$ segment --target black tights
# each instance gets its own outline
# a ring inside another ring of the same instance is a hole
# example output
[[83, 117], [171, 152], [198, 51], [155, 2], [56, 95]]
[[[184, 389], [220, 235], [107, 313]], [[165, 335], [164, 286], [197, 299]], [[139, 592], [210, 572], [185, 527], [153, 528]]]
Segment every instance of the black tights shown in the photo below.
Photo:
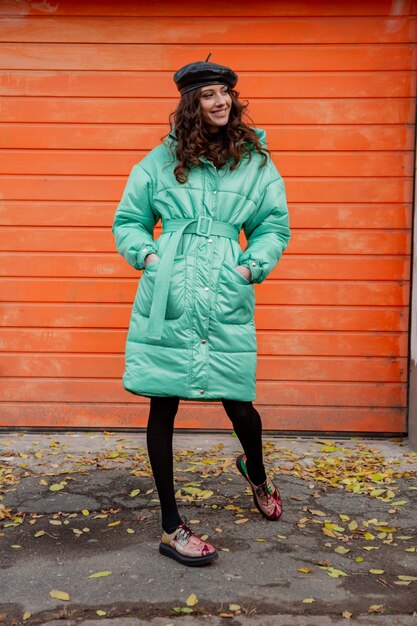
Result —
[[[179, 404], [179, 397], [152, 397], [150, 407], [147, 429], [147, 444], [149, 457], [161, 505], [162, 527], [167, 532], [172, 532], [181, 522], [175, 498], [173, 474], [173, 443], [174, 423]], [[265, 481], [266, 477], [262, 452], [262, 422], [259, 414], [250, 401], [238, 401], [223, 399], [222, 403], [225, 410], [232, 423], [233, 427], [247, 457], [247, 469], [250, 479], [254, 484], [259, 485]]]

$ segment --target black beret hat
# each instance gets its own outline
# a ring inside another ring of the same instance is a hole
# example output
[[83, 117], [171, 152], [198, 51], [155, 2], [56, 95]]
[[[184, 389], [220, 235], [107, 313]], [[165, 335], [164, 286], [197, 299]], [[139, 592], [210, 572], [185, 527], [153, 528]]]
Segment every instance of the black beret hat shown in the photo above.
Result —
[[209, 55], [206, 61], [199, 61], [187, 64], [176, 71], [173, 78], [181, 95], [202, 86], [213, 84], [225, 84], [231, 88], [236, 85], [238, 78], [237, 74], [231, 68], [213, 63], [208, 61]]

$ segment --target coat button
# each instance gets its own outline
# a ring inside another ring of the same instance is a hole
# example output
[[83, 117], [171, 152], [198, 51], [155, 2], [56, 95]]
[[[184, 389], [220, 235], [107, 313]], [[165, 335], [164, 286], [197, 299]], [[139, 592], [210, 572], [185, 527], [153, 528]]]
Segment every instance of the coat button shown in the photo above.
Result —
[[215, 190], [214, 189], [213, 194], [216, 194], [218, 192]]
[[211, 239], [206, 240], [209, 242], [207, 243], [211, 243], [214, 241]]
[[207, 343], [206, 342], [206, 340], [204, 339], [200, 342], [203, 344]]
[[204, 290], [207, 291], [209, 290], [209, 287], [205, 287]]
[[204, 394], [204, 390], [200, 390], [200, 394]]
[[256, 262], [252, 262], [251, 264], [252, 266], [256, 266]]

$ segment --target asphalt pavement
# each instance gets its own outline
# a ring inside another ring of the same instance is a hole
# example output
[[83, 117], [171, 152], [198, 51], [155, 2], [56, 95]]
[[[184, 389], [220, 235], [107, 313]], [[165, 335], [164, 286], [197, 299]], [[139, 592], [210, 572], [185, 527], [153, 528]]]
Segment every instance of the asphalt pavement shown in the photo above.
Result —
[[187, 567], [158, 553], [161, 530], [159, 503], [147, 455], [144, 432], [100, 432], [0, 433], [0, 626], [27, 624], [106, 626], [225, 624], [252, 626], [324, 626], [328, 624], [417, 625], [417, 527], [416, 518], [417, 486], [417, 455], [403, 439], [390, 439], [264, 436], [265, 465], [269, 476], [278, 484], [283, 500], [283, 515], [274, 523], [263, 518], [254, 506], [250, 489], [233, 464], [242, 447], [233, 433], [183, 433], [177, 429], [174, 439], [174, 469], [179, 509], [189, 525], [218, 549], [219, 559], [204, 567]]

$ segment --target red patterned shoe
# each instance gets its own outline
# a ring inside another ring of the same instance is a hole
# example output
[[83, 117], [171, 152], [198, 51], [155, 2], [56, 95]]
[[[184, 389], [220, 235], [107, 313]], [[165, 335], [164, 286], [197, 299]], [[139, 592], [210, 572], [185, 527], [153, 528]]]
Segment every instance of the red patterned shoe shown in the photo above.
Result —
[[252, 489], [254, 502], [258, 510], [266, 519], [275, 521], [278, 520], [282, 512], [282, 501], [278, 490], [272, 481], [268, 478], [260, 485], [256, 486], [249, 478], [246, 465], [246, 454], [240, 454], [236, 460], [236, 466], [239, 471], [249, 483]]
[[167, 533], [163, 531], [159, 548], [160, 553], [176, 560], [183, 564], [190, 566], [197, 566], [204, 565], [218, 558], [218, 554], [215, 548], [210, 544], [204, 541], [187, 526], [185, 516], [180, 518], [184, 520], [172, 533]]

